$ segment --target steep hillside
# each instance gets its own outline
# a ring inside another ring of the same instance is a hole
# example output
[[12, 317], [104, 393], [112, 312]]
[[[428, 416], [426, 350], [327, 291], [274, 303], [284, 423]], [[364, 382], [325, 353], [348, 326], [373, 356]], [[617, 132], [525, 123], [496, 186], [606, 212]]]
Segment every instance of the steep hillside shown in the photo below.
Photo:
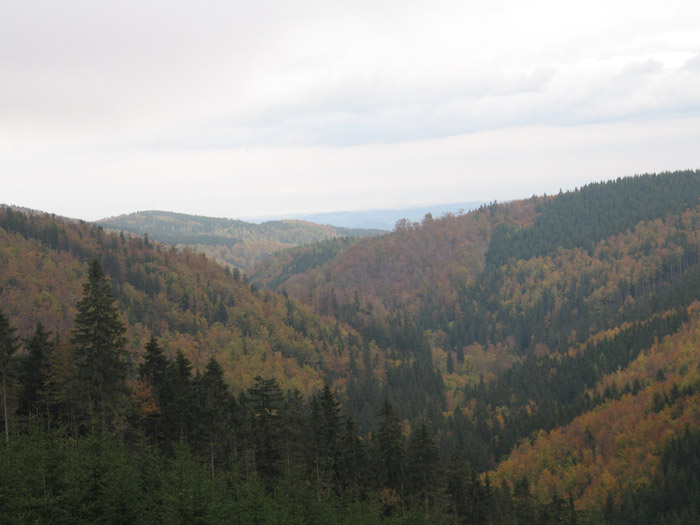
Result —
[[329, 334], [342, 338], [347, 333], [334, 324], [321, 323], [305, 308], [294, 304], [275, 294], [258, 292], [237, 269], [230, 271], [189, 250], [183, 251], [139, 238], [107, 233], [99, 226], [81, 222], [65, 222], [46, 215], [19, 213], [3, 207], [0, 211], [0, 300], [6, 314], [15, 321], [21, 336], [29, 337], [37, 322], [64, 340], [73, 324], [87, 263], [95, 257], [101, 262], [114, 287], [119, 306], [127, 326], [127, 340], [130, 352], [136, 357], [141, 356], [150, 333], [160, 337], [169, 354], [174, 355], [179, 349], [200, 369], [212, 355], [220, 361], [230, 384], [239, 388], [247, 386], [255, 375], [274, 376], [285, 386], [295, 387], [308, 394], [325, 380], [344, 376], [347, 369], [347, 353], [328, 351], [334, 347]]
[[247, 269], [263, 257], [281, 249], [338, 237], [349, 237], [354, 238], [384, 234], [381, 230], [343, 228], [295, 220], [270, 221], [258, 224], [238, 220], [198, 216], [160, 211], [145, 211], [101, 220], [97, 223], [109, 230], [130, 233], [141, 236], [147, 234], [151, 239], [181, 248], [188, 247], [197, 253], [204, 253], [209, 257], [222, 263], [229, 264], [242, 269]]
[[312, 270], [326, 266], [351, 246], [362, 240], [356, 238], [342, 237], [318, 242], [278, 251], [258, 262], [248, 272], [249, 277], [257, 283], [269, 289], [284, 292], [283, 284], [293, 276], [306, 273]]
[[[547, 433], [541, 431], [519, 445], [492, 475], [492, 480], [509, 482], [512, 486], [526, 479], [535, 497], [542, 501], [551, 500], [553, 493], [565, 498], [572, 494], [578, 509], [602, 509], [601, 504], [607, 501], [620, 502], [669, 481], [662, 476], [662, 463], [664, 452], [674, 439], [680, 439], [688, 429], [700, 429], [700, 320], [697, 302], [690, 307], [690, 320], [677, 332], [655, 341], [626, 366], [604, 376], [587, 392], [589, 396], [604, 399], [596, 408], [577, 417], [569, 424]], [[625, 521], [634, 522], [634, 515], [629, 515]], [[614, 339], [614, 334], [607, 334], [606, 340]]]
[[[648, 413], [640, 407], [661, 390], [667, 392], [674, 387], [653, 370], [650, 376], [631, 377], [641, 358], [656, 352], [659, 340], [681, 340], [696, 327], [694, 301], [700, 300], [700, 171], [641, 176], [589, 185], [569, 193], [504, 204], [493, 204], [468, 214], [408, 224], [382, 239], [366, 239], [307, 271], [295, 275], [279, 261], [295, 262], [294, 254], [281, 253], [257, 266], [253, 274], [258, 282], [272, 284], [321, 313], [343, 320], [381, 347], [392, 348], [398, 360], [428, 346], [432, 365], [439, 372], [445, 395], [446, 416], [440, 430], [444, 447], [467, 444], [467, 457], [479, 470], [506, 461], [494, 477], [515, 483], [520, 473], [509, 474], [524, 461], [537, 473], [528, 482], [542, 500], [573, 495], [577, 508], [592, 510], [600, 505], [601, 491], [611, 494], [612, 504], [634, 497], [634, 489], [624, 479], [645, 480], [658, 471], [648, 465], [658, 465], [668, 437], [663, 429], [680, 430], [687, 421], [694, 428], [699, 422], [684, 416], [676, 422], [656, 423], [650, 463], [636, 456], [610, 476], [605, 489], [596, 488], [601, 471], [587, 477], [594, 488], [570, 480], [563, 466], [554, 474], [518, 458], [530, 455], [541, 460], [540, 449], [505, 460], [522, 439], [569, 440], [568, 427], [582, 429], [580, 421], [588, 421], [591, 444], [615, 410], [626, 410], [640, 417]], [[693, 407], [695, 391], [674, 379], [681, 391], [667, 398]], [[696, 368], [699, 355], [693, 345], [685, 345], [688, 360], [683, 373]], [[609, 374], [629, 374], [631, 379], [612, 387]], [[629, 426], [647, 424], [641, 418]], [[596, 461], [608, 461], [601, 453]]]
[[[439, 219], [426, 216], [421, 223], [399, 222], [392, 234], [375, 239], [366, 239], [345, 250], [341, 256], [328, 261], [322, 268], [315, 268], [291, 276], [277, 285], [278, 290], [285, 289], [290, 295], [302, 298], [322, 313], [338, 314], [335, 308], [354, 303], [358, 293], [362, 309], [368, 305], [382, 315], [401, 309], [409, 309], [413, 318], [430, 302], [439, 302], [449, 308], [454, 306], [453, 288], [456, 283], [469, 284], [483, 271], [492, 230], [504, 220], [504, 211], [515, 224], [526, 225], [534, 220], [536, 200], [514, 203], [507, 208], [489, 207], [463, 215], [447, 215]], [[281, 265], [273, 261], [293, 260], [294, 255], [282, 252], [256, 266], [251, 272], [251, 278], [264, 285], [277, 283]]]
[[320, 318], [303, 305], [271, 292], [259, 292], [240, 271], [227, 269], [185, 248], [183, 252], [146, 239], [106, 232], [99, 226], [82, 222], [66, 222], [46, 214], [23, 214], [4, 207], [0, 212], [1, 246], [0, 296], [10, 318], [18, 327], [23, 338], [31, 335], [38, 321], [64, 341], [68, 341], [87, 264], [94, 257], [101, 262], [114, 287], [119, 306], [127, 326], [127, 345], [134, 360], [138, 361], [151, 334], [156, 334], [171, 357], [180, 351], [200, 370], [213, 355], [222, 366], [228, 384], [235, 389], [247, 388], [255, 376], [275, 377], [283, 388], [296, 388], [306, 396], [327, 381], [337, 390], [363, 431], [371, 426], [376, 411], [385, 397], [401, 402], [400, 410], [406, 418], [430, 414], [432, 419], [439, 418], [444, 404], [441, 382], [431, 363], [428, 348], [424, 345], [399, 360], [390, 345], [371, 342], [341, 321]]
[[700, 181], [698, 171], [669, 174], [650, 175], [586, 186], [575, 192], [500, 205], [494, 204], [462, 216], [449, 216], [435, 220], [429, 217], [420, 224], [405, 224], [390, 235], [357, 243], [329, 261], [296, 275], [284, 263], [298, 266], [293, 254], [282, 253], [256, 267], [251, 274], [261, 285], [274, 285], [310, 305], [316, 311], [343, 319], [379, 342], [387, 338], [393, 324], [405, 320], [418, 325], [421, 331], [441, 331], [450, 350], [461, 353], [469, 345], [505, 344], [518, 355], [532, 353], [539, 343], [553, 350], [560, 344], [584, 341], [588, 336], [625, 320], [641, 319], [651, 313], [650, 307], [643, 313], [638, 300], [658, 291], [697, 264], [699, 252], [696, 228]]

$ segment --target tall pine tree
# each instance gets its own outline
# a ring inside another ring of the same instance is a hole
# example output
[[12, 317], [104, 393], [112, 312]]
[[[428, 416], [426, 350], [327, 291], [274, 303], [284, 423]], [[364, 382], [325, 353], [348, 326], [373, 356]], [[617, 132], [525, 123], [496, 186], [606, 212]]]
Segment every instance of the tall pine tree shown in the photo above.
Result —
[[323, 492], [339, 481], [338, 476], [341, 429], [342, 418], [340, 405], [329, 385], [325, 383], [323, 389], [312, 401], [312, 407], [311, 429], [314, 439], [314, 468], [316, 475], [318, 490]]
[[0, 373], [2, 381], [3, 409], [3, 413], [5, 436], [6, 443], [9, 443], [9, 421], [7, 403], [7, 383], [10, 361], [12, 356], [18, 348], [18, 338], [15, 333], [16, 331], [15, 327], [11, 325], [7, 317], [0, 310]]
[[208, 452], [210, 469], [213, 477], [217, 466], [223, 465], [230, 450], [231, 440], [231, 429], [233, 421], [233, 416], [236, 410], [235, 399], [229, 392], [223, 377], [222, 368], [212, 356], [206, 366], [204, 374], [198, 377], [196, 383], [196, 391], [198, 399], [197, 410], [197, 440], [200, 450]]
[[151, 399], [157, 403], [157, 409], [149, 414], [145, 422], [148, 432], [158, 441], [165, 437], [163, 433], [163, 421], [167, 406], [170, 400], [168, 384], [168, 367], [172, 365], [160, 346], [156, 337], [152, 335], [145, 348], [144, 362], [139, 366], [139, 378], [146, 391], [150, 393]]
[[269, 481], [279, 472], [282, 448], [280, 430], [278, 423], [283, 405], [283, 394], [275, 378], [265, 379], [256, 375], [254, 385], [249, 388], [247, 397], [252, 418], [255, 446], [255, 459], [258, 472], [264, 480]]
[[379, 426], [373, 435], [374, 462], [375, 474], [380, 486], [395, 490], [399, 494], [403, 493], [404, 470], [404, 449], [402, 425], [391, 403], [386, 399], [377, 414]]
[[18, 412], [24, 415], [46, 413], [47, 405], [45, 391], [49, 378], [49, 360], [55, 343], [49, 339], [51, 333], [44, 329], [43, 324], [38, 322], [33, 336], [25, 341], [25, 346], [27, 353], [21, 360], [19, 364], [19, 379], [21, 387]]
[[418, 427], [412, 432], [406, 452], [407, 459], [406, 464], [406, 482], [407, 490], [413, 499], [416, 506], [423, 506], [426, 520], [430, 519], [430, 511], [441, 494], [442, 485], [441, 464], [440, 452], [435, 442], [428, 432], [425, 422], [423, 420]]
[[77, 306], [78, 310], [72, 335], [73, 351], [77, 368], [77, 381], [80, 399], [87, 404], [88, 416], [99, 418], [102, 434], [106, 433], [109, 425], [116, 422], [125, 407], [127, 397], [125, 384], [126, 372], [124, 341], [124, 326], [114, 302], [112, 287], [99, 262], [95, 259], [89, 264], [87, 280], [83, 285], [83, 295]]

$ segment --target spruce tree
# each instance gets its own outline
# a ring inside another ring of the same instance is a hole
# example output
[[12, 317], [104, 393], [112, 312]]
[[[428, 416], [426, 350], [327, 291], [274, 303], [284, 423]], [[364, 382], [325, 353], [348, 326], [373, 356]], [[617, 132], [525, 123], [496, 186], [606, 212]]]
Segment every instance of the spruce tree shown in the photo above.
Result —
[[11, 325], [7, 317], [0, 310], [0, 373], [2, 381], [3, 409], [3, 413], [5, 436], [6, 443], [9, 443], [9, 423], [7, 403], [7, 377], [9, 370], [10, 361], [12, 356], [18, 348], [18, 338], [15, 333], [16, 331], [15, 327]]
[[430, 515], [430, 510], [439, 494], [442, 487], [441, 461], [439, 449], [428, 432], [424, 420], [420, 425], [412, 432], [406, 452], [407, 459], [406, 464], [406, 483], [409, 494], [413, 497], [415, 505], [422, 506], [427, 520]]
[[311, 423], [311, 430], [314, 436], [314, 466], [319, 491], [338, 481], [338, 474], [339, 445], [341, 434], [341, 424], [342, 420], [340, 404], [336, 399], [334, 393], [326, 382], [321, 392], [312, 401], [311, 410], [312, 414]]
[[164, 437], [163, 432], [164, 420], [167, 406], [170, 400], [168, 384], [168, 369], [170, 362], [160, 346], [156, 337], [152, 335], [145, 348], [144, 362], [139, 366], [139, 377], [144, 384], [150, 389], [152, 395], [157, 404], [157, 411], [151, 414], [145, 422], [148, 433], [155, 437], [159, 441]]
[[307, 466], [307, 451], [312, 448], [313, 433], [309, 431], [310, 426], [306, 403], [300, 391], [296, 389], [287, 392], [283, 408], [280, 414], [280, 437], [282, 445], [282, 464], [285, 481], [291, 484], [301, 482], [305, 477]]
[[169, 363], [166, 373], [166, 388], [162, 406], [160, 407], [164, 422], [164, 433], [169, 439], [182, 438], [186, 443], [190, 440], [195, 416], [194, 397], [194, 389], [192, 377], [192, 362], [178, 349], [174, 362]]
[[223, 465], [229, 450], [232, 421], [232, 417], [236, 409], [234, 398], [229, 392], [223, 377], [223, 370], [215, 359], [211, 357], [206, 367], [204, 374], [198, 376], [195, 384], [197, 397], [197, 419], [196, 423], [197, 443], [201, 450], [207, 452], [210, 469], [213, 477], [217, 465]]
[[364, 444], [362, 438], [359, 433], [356, 422], [350, 417], [346, 418], [344, 431], [341, 437], [339, 464], [340, 478], [346, 493], [349, 497], [351, 501], [357, 501], [364, 486], [367, 467], [366, 453]]
[[380, 487], [390, 488], [401, 494], [403, 490], [404, 464], [404, 450], [402, 425], [391, 403], [386, 399], [377, 414], [379, 421], [379, 427], [373, 435], [374, 465], [376, 477]]
[[53, 350], [55, 342], [49, 339], [51, 333], [44, 329], [43, 324], [38, 322], [33, 336], [25, 341], [25, 346], [27, 353], [21, 360], [19, 364], [19, 380], [21, 384], [21, 389], [19, 401], [19, 413], [26, 415], [44, 413], [47, 408], [46, 389], [49, 379], [49, 359]]
[[269, 482], [279, 471], [282, 445], [280, 441], [279, 413], [283, 406], [283, 395], [275, 378], [265, 379], [256, 375], [254, 385], [248, 389], [247, 396], [252, 418], [252, 426], [254, 434], [256, 467], [262, 478]]
[[144, 362], [139, 366], [139, 377], [147, 381], [149, 385], [155, 389], [159, 396], [163, 390], [166, 379], [166, 375], [169, 362], [158, 342], [156, 337], [152, 335], [145, 348]]
[[114, 421], [125, 406], [126, 396], [125, 378], [126, 374], [124, 340], [123, 336], [125, 329], [116, 306], [110, 282], [105, 275], [100, 263], [95, 259], [89, 264], [87, 279], [83, 286], [83, 295], [77, 306], [78, 310], [72, 335], [73, 351], [77, 368], [77, 376], [80, 400], [87, 403], [88, 412], [91, 416], [99, 418], [102, 433], [106, 433], [108, 424]]

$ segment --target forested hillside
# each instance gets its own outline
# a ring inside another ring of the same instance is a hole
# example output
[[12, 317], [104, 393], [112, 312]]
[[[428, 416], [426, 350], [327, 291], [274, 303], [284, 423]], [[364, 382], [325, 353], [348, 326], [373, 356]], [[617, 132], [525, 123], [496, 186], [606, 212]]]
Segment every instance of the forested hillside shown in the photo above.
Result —
[[[416, 521], [453, 520], [463, 512], [477, 519], [512, 513], [517, 502], [506, 491], [495, 490], [478, 478], [456, 449], [445, 458], [424, 408], [434, 403], [430, 418], [440, 418], [440, 382], [426, 353], [399, 361], [343, 324], [314, 317], [307, 309], [277, 294], [259, 292], [240, 272], [221, 267], [185, 249], [183, 253], [145, 239], [107, 233], [98, 226], [4, 208], [0, 212], [0, 301], [0, 366], [2, 370], [4, 446], [0, 449], [0, 515], [11, 522], [197, 522], [267, 522], [294, 521], [365, 523], [411, 518]], [[412, 403], [412, 422], [399, 414], [387, 397], [403, 393], [414, 401], [428, 391], [428, 401]], [[528, 503], [530, 511], [560, 517], [572, 510]], [[350, 386], [362, 383], [368, 389], [353, 393]], [[448, 463], [460, 475], [446, 476]]]
[[269, 221], [259, 224], [230, 219], [207, 217], [160, 211], [145, 211], [99, 220], [98, 224], [109, 230], [134, 234], [140, 236], [148, 235], [150, 239], [181, 248], [188, 247], [197, 253], [204, 253], [211, 259], [246, 270], [265, 256], [282, 249], [339, 237], [355, 238], [380, 235], [386, 232], [374, 229], [358, 229], [344, 228], [296, 220], [283, 220]]
[[173, 354], [179, 350], [200, 369], [213, 354], [221, 359], [226, 377], [238, 387], [247, 386], [255, 375], [277, 375], [284, 385], [288, 380], [307, 394], [322, 384], [321, 361], [338, 359], [334, 354], [323, 351], [322, 332], [337, 331], [334, 324], [321, 325], [305, 308], [293, 304], [278, 295], [258, 292], [238, 269], [230, 270], [209, 261], [205, 256], [186, 250], [182, 253], [173, 248], [139, 238], [107, 233], [101, 227], [81, 222], [66, 223], [43, 214], [27, 215], [4, 209], [0, 212], [0, 255], [3, 265], [0, 281], [2, 304], [7, 315], [15, 319], [21, 336], [28, 337], [38, 322], [62, 339], [72, 327], [87, 262], [96, 258], [110, 277], [126, 327], [127, 348], [138, 357], [151, 333], [160, 337]]
[[[491, 204], [467, 215], [427, 218], [420, 224], [405, 224], [391, 235], [356, 244], [326, 264], [282, 280], [284, 253], [256, 267], [253, 273], [258, 283], [272, 285], [312, 307], [316, 312], [341, 319], [357, 329], [363, 337], [397, 349], [397, 357], [411, 354], [426, 344], [443, 385], [446, 413], [442, 441], [470, 442], [468, 459], [482, 471], [506, 459], [514, 446], [533, 435], [578, 422], [583, 415], [604, 412], [610, 403], [621, 403], [633, 411], [631, 400], [661, 379], [655, 375], [610, 385], [607, 375], [624, 370], [656, 348], [655, 343], [695, 324], [694, 302], [700, 298], [700, 234], [700, 173], [690, 171], [642, 176], [589, 185], [575, 191], [504, 204]], [[589, 497], [583, 477], [576, 483], [546, 482], [539, 499], [550, 502], [552, 493], [573, 498], [577, 507], [591, 509], [597, 498]], [[618, 471], [607, 480], [611, 506], [619, 503], [630, 488], [626, 481], [629, 472]], [[657, 460], [669, 435], [662, 434], [654, 441]], [[693, 389], [685, 389], [680, 397], [692, 406]], [[699, 355], [694, 353], [686, 367], [697, 368]], [[499, 478], [514, 485], [519, 479], [511, 474]], [[594, 424], [590, 426], [589, 441], [598, 439]], [[536, 473], [529, 483], [544, 482]], [[632, 461], [631, 469], [642, 466], [642, 461]]]
[[[279, 252], [256, 266], [249, 277], [185, 248], [183, 252], [148, 239], [105, 232], [100, 226], [0, 209], [0, 355], [7, 400], [5, 447], [0, 455], [0, 515], [38, 522], [58, 508], [67, 521], [71, 509], [82, 509], [75, 521], [91, 522], [106, 513], [130, 522], [370, 522], [393, 521], [480, 523], [692, 523], [699, 518], [700, 344], [700, 171], [637, 176], [585, 186], [575, 191], [486, 206], [469, 213], [399, 223], [391, 234], [358, 240], [332, 239]], [[89, 329], [92, 312], [101, 312], [99, 329]]]

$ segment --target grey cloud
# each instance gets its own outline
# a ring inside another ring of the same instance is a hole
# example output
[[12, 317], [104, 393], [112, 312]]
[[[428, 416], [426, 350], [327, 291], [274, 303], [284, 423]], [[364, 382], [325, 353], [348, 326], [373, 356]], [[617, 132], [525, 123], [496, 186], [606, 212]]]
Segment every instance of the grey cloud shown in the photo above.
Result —
[[663, 64], [661, 61], [654, 59], [648, 59], [642, 61], [630, 63], [622, 68], [619, 78], [626, 78], [637, 79], [644, 76], [658, 74], [662, 72], [663, 68]]
[[687, 71], [693, 72], [697, 72], [700, 71], [700, 55], [697, 55], [686, 62], [683, 69]]
[[[537, 20], [536, 8], [546, 15], [553, 2], [539, 1], [531, 7], [514, 9], [529, 20], [507, 19], [515, 5], [504, 2], [485, 13], [473, 5], [459, 7], [447, 1], [427, 11], [420, 2], [397, 2], [377, 8], [372, 3], [312, 3], [292, 6], [281, 2], [208, 2], [200, 6], [187, 2], [94, 2], [70, 0], [50, 3], [11, 2], [0, 25], [0, 72], [7, 81], [0, 84], [0, 114], [38, 133], [60, 133], [64, 128], [87, 140], [145, 148], [178, 148], [237, 147], [248, 144], [318, 144], [342, 146], [367, 143], [428, 139], [500, 127], [534, 124], [571, 124], [633, 118], [655, 112], [697, 108], [697, 96], [679, 86], [678, 75], [646, 50], [635, 57], [633, 25], [612, 33], [612, 24], [602, 24], [609, 58], [622, 57], [626, 64], [612, 66], [592, 55], [593, 71], [582, 67], [587, 49], [596, 49], [598, 34], [588, 35], [568, 16], [559, 29], [554, 20]], [[696, 71], [700, 58], [689, 60], [683, 71]], [[551, 43], [537, 33], [551, 33], [562, 41]], [[528, 20], [541, 26], [527, 27]]]

